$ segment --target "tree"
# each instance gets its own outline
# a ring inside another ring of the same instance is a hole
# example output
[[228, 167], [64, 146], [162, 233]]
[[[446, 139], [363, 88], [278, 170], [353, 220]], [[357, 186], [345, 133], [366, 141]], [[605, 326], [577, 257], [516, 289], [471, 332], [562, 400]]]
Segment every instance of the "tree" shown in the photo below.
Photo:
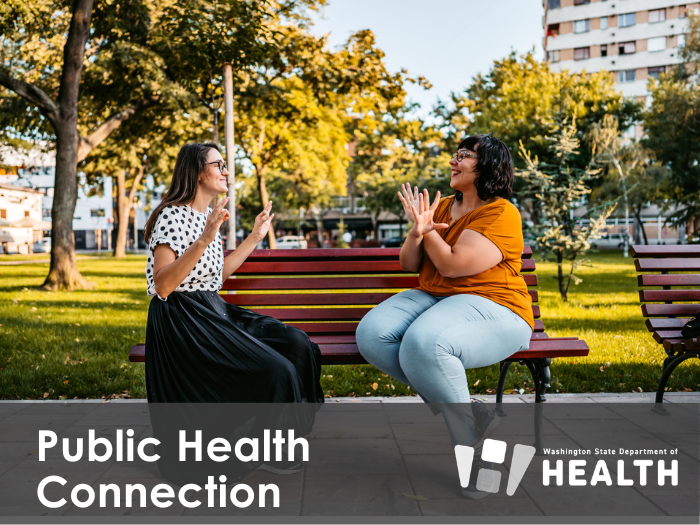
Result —
[[354, 182], [357, 192], [365, 197], [365, 207], [369, 211], [376, 239], [379, 238], [379, 214], [383, 211], [390, 211], [399, 217], [403, 223], [404, 211], [397, 195], [401, 185], [407, 182], [414, 186], [427, 189], [433, 194], [438, 190], [444, 193], [449, 189], [449, 155], [442, 150], [443, 137], [436, 128], [411, 115], [412, 107], [404, 106], [387, 114], [377, 116], [377, 122], [356, 131], [355, 155], [349, 170], [350, 179]]
[[670, 181], [669, 204], [675, 204], [678, 208], [668, 217], [667, 222], [678, 227], [686, 223], [690, 239], [700, 238], [700, 117], [697, 110], [700, 105], [700, 85], [697, 74], [700, 69], [700, 15], [690, 15], [686, 43], [679, 53], [684, 62], [667, 74], [661, 74], [658, 81], [650, 79], [649, 88], [652, 98], [652, 104], [644, 116], [644, 125], [646, 133], [644, 145], [654, 151], [657, 159], [670, 168]]
[[[373, 34], [369, 31], [359, 31], [338, 51], [328, 51], [325, 37], [314, 37], [303, 26], [294, 23], [284, 24], [280, 21], [273, 27], [278, 37], [279, 52], [240, 79], [240, 93], [237, 97], [236, 112], [236, 141], [243, 155], [252, 164], [257, 183], [257, 191], [263, 207], [267, 204], [273, 188], [280, 197], [275, 199], [281, 206], [314, 209], [320, 221], [320, 211], [329, 204], [332, 196], [345, 194], [347, 181], [346, 169], [350, 160], [346, 148], [350, 141], [353, 128], [371, 119], [368, 115], [381, 113], [398, 97], [403, 103], [403, 73], [389, 74], [382, 61], [383, 53], [376, 47]], [[269, 233], [270, 246], [274, 248], [274, 232], [272, 227]]]
[[[641, 217], [642, 207], [649, 204], [664, 205], [668, 192], [669, 173], [667, 168], [653, 158], [653, 152], [644, 148], [638, 141], [634, 140], [625, 143], [621, 139], [616, 119], [611, 115], [606, 115], [601, 122], [593, 125], [589, 132], [588, 141], [595, 146], [595, 161], [605, 166], [603, 183], [593, 191], [590, 199], [592, 203], [609, 200], [613, 198], [622, 199], [627, 211], [631, 207], [636, 223], [636, 243], [649, 244]], [[626, 256], [627, 242], [624, 247]]]
[[141, 0], [103, 1], [93, 8], [93, 0], [73, 0], [70, 11], [62, 0], [8, 0], [0, 10], [0, 87], [4, 88], [1, 96], [0, 125], [9, 137], [43, 141], [56, 151], [55, 184], [52, 218], [52, 248], [50, 270], [43, 287], [74, 289], [88, 286], [76, 268], [72, 223], [77, 195], [77, 165], [124, 122], [137, 117], [166, 99], [187, 100], [187, 87], [197, 85], [196, 72], [201, 79], [201, 41], [206, 38], [207, 56], [236, 61], [237, 67], [244, 68], [256, 62], [270, 47], [270, 42], [260, 37], [264, 31], [264, 1], [221, 0], [215, 3], [193, 0], [184, 7], [175, 0], [156, 2]]
[[[572, 160], [579, 151], [576, 123], [572, 120], [568, 122], [562, 121], [554, 133], [546, 138], [549, 145], [550, 157], [557, 159], [555, 164], [543, 162], [529, 152], [522, 143], [520, 147], [520, 156], [525, 165], [524, 169], [517, 170], [517, 175], [525, 179], [532, 197], [536, 199], [541, 210], [539, 222], [535, 223], [533, 227], [538, 247], [546, 253], [545, 257], [551, 256], [557, 264], [558, 289], [562, 298], [566, 302], [572, 280], [576, 285], [581, 280], [575, 273], [576, 269], [585, 262], [582, 257], [590, 248], [590, 240], [596, 238], [613, 210], [613, 206], [608, 206], [593, 220], [591, 216], [597, 209], [591, 208], [581, 217], [574, 217], [573, 211], [591, 192], [587, 183], [600, 176], [600, 170], [590, 165], [584, 169], [574, 167]], [[590, 218], [589, 225], [581, 228], [577, 228], [577, 221]], [[565, 275], [564, 266], [566, 260], [570, 265], [569, 271]]]
[[[589, 128], [606, 114], [614, 114], [623, 130], [635, 122], [639, 116], [640, 106], [617, 91], [611, 74], [607, 72], [586, 73], [555, 72], [550, 69], [548, 63], [536, 60], [532, 51], [519, 57], [514, 52], [502, 60], [496, 60], [488, 73], [477, 75], [461, 95], [452, 94], [452, 105], [440, 104], [437, 109], [438, 116], [449, 117], [441, 122], [448, 133], [491, 133], [506, 143], [511, 150], [517, 167], [523, 167], [523, 160], [515, 155], [522, 140], [525, 148], [544, 160], [551, 154], [549, 137], [559, 126], [561, 114], [576, 118], [578, 139], [583, 142]], [[590, 161], [590, 151], [583, 151], [574, 159], [570, 159], [583, 169]], [[468, 122], [468, 130], [459, 130], [458, 125], [467, 125], [464, 120], [465, 112]]]

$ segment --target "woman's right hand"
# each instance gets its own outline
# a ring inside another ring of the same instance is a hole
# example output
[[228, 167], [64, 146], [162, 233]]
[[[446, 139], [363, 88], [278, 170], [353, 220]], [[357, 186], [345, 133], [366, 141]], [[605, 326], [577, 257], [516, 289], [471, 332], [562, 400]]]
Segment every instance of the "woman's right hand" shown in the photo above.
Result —
[[200, 239], [208, 245], [214, 241], [221, 225], [230, 218], [230, 212], [226, 209], [224, 207], [229, 200], [228, 196], [218, 204], [208, 216], [206, 221], [204, 230], [200, 237]]
[[415, 216], [413, 212], [413, 206], [418, 206], [419, 202], [419, 191], [417, 187], [414, 187], [412, 193], [410, 183], [401, 184], [401, 192], [397, 192], [404, 209], [404, 211], [409, 222], [415, 223]]

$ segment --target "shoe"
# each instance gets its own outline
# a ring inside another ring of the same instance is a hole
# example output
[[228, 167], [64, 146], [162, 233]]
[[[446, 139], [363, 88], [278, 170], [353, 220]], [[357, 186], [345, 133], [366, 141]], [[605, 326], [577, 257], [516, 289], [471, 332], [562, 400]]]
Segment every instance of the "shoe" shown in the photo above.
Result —
[[299, 473], [303, 468], [303, 462], [296, 459], [293, 461], [272, 461], [263, 463], [256, 468], [256, 470], [260, 470], [279, 475], [285, 475]]
[[478, 430], [480, 431], [484, 439], [489, 438], [493, 433], [500, 422], [500, 417], [494, 412], [486, 408], [486, 404], [482, 400], [472, 399], [472, 411], [476, 420]]
[[484, 498], [495, 491], [497, 478], [500, 482], [500, 473], [496, 474], [493, 469], [493, 463], [484, 461], [480, 457], [475, 455], [470, 476], [470, 481], [467, 487], [462, 487], [462, 496], [468, 499], [480, 499]]

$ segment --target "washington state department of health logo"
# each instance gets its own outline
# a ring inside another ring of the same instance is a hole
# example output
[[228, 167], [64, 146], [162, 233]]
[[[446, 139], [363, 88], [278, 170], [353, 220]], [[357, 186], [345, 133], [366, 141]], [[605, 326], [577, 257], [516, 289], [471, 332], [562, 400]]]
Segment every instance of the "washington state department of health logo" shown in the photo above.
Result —
[[[531, 446], [516, 444], [513, 451], [506, 490], [507, 496], [512, 496], [516, 491], [537, 449]], [[469, 446], [455, 445], [455, 453], [461, 487], [465, 488], [469, 485], [471, 476], [475, 449]], [[485, 439], [483, 445], [481, 457], [483, 461], [498, 464], [504, 464], [507, 446], [506, 442], [492, 439]], [[477, 490], [496, 494], [500, 489], [501, 479], [501, 472], [497, 470], [486, 469], [482, 468], [477, 473], [476, 486]]]

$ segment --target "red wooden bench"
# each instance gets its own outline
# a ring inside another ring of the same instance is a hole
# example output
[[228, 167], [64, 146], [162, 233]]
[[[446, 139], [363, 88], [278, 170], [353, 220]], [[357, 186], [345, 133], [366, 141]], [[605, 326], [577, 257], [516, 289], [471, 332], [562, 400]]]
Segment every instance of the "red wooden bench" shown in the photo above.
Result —
[[[303, 330], [321, 347], [323, 365], [366, 364], [356, 345], [355, 330], [359, 321], [371, 308], [399, 291], [419, 285], [417, 275], [403, 272], [399, 264], [399, 249], [378, 249], [256, 250], [235, 274], [224, 283], [223, 298], [229, 303], [252, 309], [291, 324]], [[585, 342], [576, 338], [550, 338], [544, 330], [539, 305], [532, 305], [536, 323], [529, 349], [517, 353], [502, 362], [497, 391], [497, 403], [501, 403], [507, 372], [513, 362], [525, 364], [533, 375], [537, 404], [544, 401], [550, 378], [549, 366], [553, 357], [588, 356], [589, 350]], [[537, 279], [531, 248], [526, 247], [523, 256], [522, 272], [534, 302], [538, 302]], [[132, 362], [145, 362], [144, 344], [132, 346], [129, 356]]]
[[[700, 272], [700, 245], [641, 245], [631, 247], [635, 262], [636, 271], [645, 273], [638, 275], [639, 293], [640, 300], [643, 316], [648, 318], [645, 324], [655, 340], [662, 345], [667, 355], [663, 363], [662, 372], [656, 394], [656, 403], [663, 403], [663, 395], [668, 381], [675, 368], [687, 359], [700, 356], [700, 345], [698, 338], [686, 339], [681, 334], [681, 328], [690, 318], [700, 313], [700, 289], [694, 287], [700, 287], [700, 274], [691, 272]], [[657, 412], [668, 413], [659, 407]]]

